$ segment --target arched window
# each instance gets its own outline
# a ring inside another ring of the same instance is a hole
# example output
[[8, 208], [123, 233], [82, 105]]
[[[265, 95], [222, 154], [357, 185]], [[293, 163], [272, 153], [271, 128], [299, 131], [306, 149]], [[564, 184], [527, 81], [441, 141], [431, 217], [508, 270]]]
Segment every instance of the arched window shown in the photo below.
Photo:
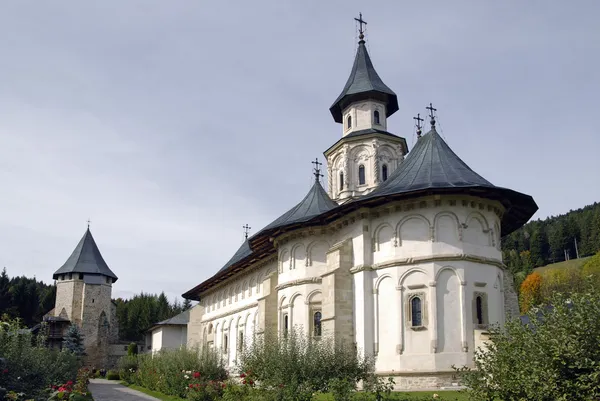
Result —
[[386, 164], [385, 163], [382, 167], [382, 180], [385, 181], [387, 180], [388, 176], [388, 168]]
[[411, 323], [412, 327], [418, 327], [422, 326], [422, 302], [420, 297], [415, 297], [411, 299]]
[[352, 118], [349, 114], [347, 117], [347, 129], [350, 129], [352, 126]]
[[228, 335], [225, 334], [224, 336], [223, 349], [224, 352], [227, 352], [228, 346]]
[[483, 314], [482, 297], [477, 295], [476, 300], [476, 312], [477, 324], [481, 325], [484, 324]]
[[344, 186], [344, 174], [345, 173], [341, 172], [339, 174], [339, 190], [342, 191]]
[[208, 328], [208, 334], [212, 334], [213, 327], [211, 323]]
[[284, 314], [283, 319], [283, 332], [284, 336], [287, 336], [288, 332], [289, 324], [289, 318], [288, 314]]
[[374, 113], [374, 124], [380, 125], [380, 114], [378, 110], [375, 110]]
[[359, 168], [358, 172], [359, 180], [359, 185], [364, 185], [366, 181], [365, 178], [365, 169], [364, 165], [360, 165]]
[[239, 333], [238, 348], [240, 351], [243, 350], [244, 339], [243, 332], [240, 331]]
[[320, 311], [318, 311], [314, 313], [313, 320], [314, 332], [314, 336], [317, 337], [321, 336], [321, 331], [322, 333], [321, 326], [321, 321], [322, 315]]

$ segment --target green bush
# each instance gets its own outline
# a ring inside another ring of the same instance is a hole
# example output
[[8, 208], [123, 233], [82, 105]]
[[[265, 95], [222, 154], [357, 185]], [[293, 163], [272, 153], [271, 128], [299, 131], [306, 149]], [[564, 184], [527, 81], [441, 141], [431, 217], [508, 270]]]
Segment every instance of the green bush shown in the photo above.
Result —
[[267, 333], [264, 338], [258, 338], [240, 354], [238, 370], [244, 375], [251, 374], [252, 378], [263, 386], [277, 388], [281, 386], [293, 392], [297, 389], [299, 393], [305, 386], [312, 392], [327, 392], [331, 379], [344, 379], [355, 384], [367, 378], [373, 371], [373, 364], [371, 359], [361, 357], [355, 348], [354, 344], [346, 344], [342, 342], [335, 342], [326, 338], [315, 340], [300, 332], [291, 332], [285, 337]]
[[0, 354], [5, 360], [5, 366], [0, 373], [0, 386], [10, 392], [24, 393], [24, 398], [36, 398], [40, 396], [52, 385], [59, 384], [75, 380], [80, 363], [76, 355], [70, 352], [53, 350], [45, 347], [45, 338], [41, 336], [35, 336], [28, 330], [21, 327], [18, 321], [0, 320]]
[[459, 370], [473, 400], [525, 400], [539, 401], [562, 400], [579, 401], [599, 399], [600, 393], [600, 292], [592, 292], [583, 294], [573, 293], [568, 296], [556, 293], [552, 298], [549, 307], [539, 309], [533, 308], [526, 315], [529, 320], [527, 325], [518, 320], [507, 322], [503, 330], [494, 329], [486, 351], [475, 351], [474, 369], [463, 368]]
[[[227, 373], [224, 367], [222, 359], [216, 352], [206, 349], [201, 351], [197, 348], [190, 349], [170, 350], [163, 350], [153, 355], [145, 354], [134, 356], [127, 356], [120, 359], [119, 364], [119, 370], [123, 379], [129, 383], [134, 384], [169, 395], [184, 397], [189, 393], [189, 384], [205, 384], [211, 381], [220, 383], [227, 378]], [[193, 377], [197, 373], [199, 377]]]
[[115, 370], [109, 370], [107, 373], [106, 378], [109, 380], [120, 380], [121, 378], [119, 372]]
[[129, 344], [127, 349], [128, 355], [128, 356], [137, 355], [138, 353], [138, 347], [137, 343], [133, 342]]

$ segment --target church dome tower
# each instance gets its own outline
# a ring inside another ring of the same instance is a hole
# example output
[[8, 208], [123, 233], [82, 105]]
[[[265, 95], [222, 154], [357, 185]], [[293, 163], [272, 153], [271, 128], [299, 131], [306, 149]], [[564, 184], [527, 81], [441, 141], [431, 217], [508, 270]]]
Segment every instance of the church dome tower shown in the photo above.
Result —
[[330, 108], [334, 121], [342, 125], [342, 138], [324, 152], [328, 163], [329, 195], [340, 204], [370, 192], [382, 182], [386, 181], [388, 177], [399, 165], [408, 151], [406, 140], [387, 131], [387, 119], [399, 109], [396, 95], [380, 78], [373, 65], [365, 45], [363, 26], [367, 24], [361, 17], [357, 19], [360, 25], [358, 48], [350, 75], [342, 91]]

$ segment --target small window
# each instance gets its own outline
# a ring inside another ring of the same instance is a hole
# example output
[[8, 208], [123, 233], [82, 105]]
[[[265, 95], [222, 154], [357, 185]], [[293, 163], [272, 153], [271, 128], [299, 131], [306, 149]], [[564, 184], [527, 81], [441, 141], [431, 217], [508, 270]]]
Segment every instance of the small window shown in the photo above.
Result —
[[418, 327], [422, 326], [422, 303], [421, 298], [417, 297], [415, 297], [411, 299], [411, 326], [414, 327]]
[[110, 277], [106, 277], [106, 282], [107, 284], [111, 284], [111, 278]]
[[244, 340], [243, 332], [241, 332], [239, 333], [238, 348], [240, 351], [243, 350]]
[[208, 330], [208, 334], [212, 334], [213, 326], [211, 325], [213, 324], [209, 325]]
[[484, 324], [483, 315], [482, 299], [481, 296], [477, 296], [476, 299], [476, 314], [477, 324], [481, 325]]
[[72, 273], [69, 273], [68, 278], [70, 280], [72, 280], [73, 276], [72, 278]]
[[365, 176], [365, 169], [364, 165], [360, 165], [359, 168], [358, 172], [359, 180], [359, 185], [364, 185], [366, 181]]
[[92, 298], [92, 303], [96, 302], [94, 301], [96, 300]]
[[341, 172], [339, 174], [339, 190], [342, 191], [344, 186], [344, 174], [345, 173]]
[[315, 312], [313, 317], [314, 335], [316, 337], [320, 337], [322, 332], [321, 327], [321, 321], [322, 315], [320, 311], [316, 311], [318, 312]]
[[289, 318], [288, 314], [284, 314], [283, 319], [283, 332], [284, 336], [287, 336], [289, 328]]
[[388, 176], [388, 169], [387, 165], [384, 164], [382, 167], [382, 180], [385, 181], [387, 180]]
[[84, 273], [79, 273], [79, 280], [83, 280], [84, 275], [82, 274]]
[[378, 110], [375, 110], [374, 113], [374, 124], [379, 125], [380, 125], [380, 114]]
[[353, 128], [352, 127], [352, 118], [349, 114], [347, 117], [347, 129]]
[[228, 346], [228, 336], [226, 335], [224, 335], [223, 344], [223, 351], [226, 352], [227, 352]]

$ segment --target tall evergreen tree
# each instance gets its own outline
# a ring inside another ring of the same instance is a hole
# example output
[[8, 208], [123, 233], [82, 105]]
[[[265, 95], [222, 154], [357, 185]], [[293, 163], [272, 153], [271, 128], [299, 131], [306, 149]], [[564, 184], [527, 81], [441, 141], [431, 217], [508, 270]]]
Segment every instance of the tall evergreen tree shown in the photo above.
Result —
[[7, 274], [6, 268], [4, 268], [0, 277], [0, 316], [5, 313], [8, 313], [9, 309], [11, 306], [10, 282], [10, 280]]
[[71, 325], [67, 331], [63, 340], [63, 348], [68, 350], [74, 353], [79, 356], [85, 355], [85, 349], [83, 341], [83, 336], [79, 328], [75, 325]]

